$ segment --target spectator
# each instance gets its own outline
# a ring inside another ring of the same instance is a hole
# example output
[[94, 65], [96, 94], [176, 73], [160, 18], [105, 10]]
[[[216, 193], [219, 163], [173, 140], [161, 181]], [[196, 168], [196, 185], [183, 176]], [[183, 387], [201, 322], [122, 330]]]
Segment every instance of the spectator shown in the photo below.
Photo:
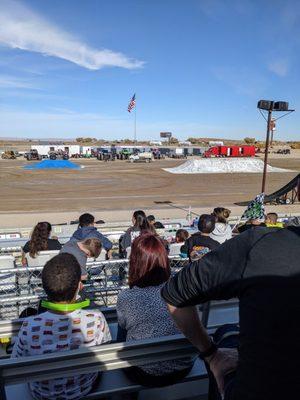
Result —
[[[289, 227], [284, 229], [252, 229], [228, 241], [199, 261], [182, 270], [163, 287], [162, 294], [177, 325], [202, 354], [216, 378], [220, 391], [224, 393], [224, 377], [227, 382], [225, 393], [225, 400], [260, 400], [295, 399], [300, 390], [299, 372], [300, 364], [300, 347], [299, 343], [300, 327], [299, 302], [300, 266], [300, 227]], [[217, 349], [201, 324], [195, 305], [209, 301], [234, 298], [239, 297], [240, 331], [238, 353], [233, 350]], [[230, 378], [228, 374], [237, 365], [236, 377]]]
[[189, 238], [189, 234], [187, 230], [183, 229], [179, 229], [176, 231], [175, 238], [175, 242], [178, 243], [183, 243], [183, 245], [188, 238]]
[[60, 253], [65, 253], [72, 254], [77, 260], [81, 268], [82, 277], [83, 281], [87, 276], [87, 272], [86, 265], [88, 257], [92, 258], [96, 258], [100, 255], [102, 247], [101, 241], [96, 238], [90, 238], [82, 241], [78, 241], [72, 240], [68, 241], [61, 249]]
[[[166, 249], [160, 238], [150, 233], [142, 235], [133, 241], [129, 265], [129, 288], [120, 292], [117, 301], [117, 312], [119, 328], [118, 339], [122, 339], [127, 341], [131, 341], [178, 334], [178, 331], [169, 314], [166, 305], [161, 299], [160, 292], [162, 285], [170, 278], [170, 267]], [[190, 358], [171, 361], [153, 363], [143, 366], [130, 368], [128, 372], [131, 378], [146, 386], [159, 386], [171, 384], [178, 380], [182, 379], [190, 370], [193, 364], [192, 360]]]
[[150, 215], [146, 217], [148, 218], [147, 219], [150, 225], [151, 225], [156, 229], [164, 229], [164, 225], [159, 221], [156, 221], [155, 217], [153, 216], [155, 215]]
[[171, 244], [169, 247], [170, 250], [171, 248], [171, 246], [180, 246], [181, 243], [181, 247], [179, 249], [178, 255], [180, 255], [180, 257], [187, 258], [187, 249], [184, 245], [186, 241], [189, 237], [190, 236], [187, 230], [183, 229], [179, 229], [176, 231], [175, 238], [175, 244]]
[[125, 250], [130, 247], [134, 239], [139, 236], [142, 232], [149, 232], [154, 231], [154, 229], [153, 225], [150, 225], [147, 219], [145, 212], [141, 210], [138, 210], [133, 213], [132, 220], [132, 222], [133, 226], [128, 229], [122, 237], [120, 243], [123, 250], [123, 251], [127, 251]]
[[22, 265], [26, 265], [27, 263], [25, 255], [27, 253], [29, 253], [30, 257], [35, 258], [40, 251], [53, 250], [60, 250], [62, 246], [55, 236], [50, 238], [52, 227], [49, 222], [39, 222], [34, 228], [31, 237], [30, 241], [26, 242], [22, 250]]
[[266, 227], [266, 225], [262, 219], [258, 218], [253, 218], [255, 219], [250, 219], [243, 224], [238, 227], [237, 229], [239, 233], [242, 233], [252, 228], [262, 227]]
[[266, 226], [264, 222], [265, 218], [264, 199], [264, 193], [257, 195], [254, 200], [249, 203], [246, 210], [245, 211], [242, 216], [242, 220], [244, 218], [248, 220], [245, 224], [241, 225], [236, 229], [235, 228], [235, 232], [241, 233], [251, 228], [264, 227]]
[[285, 225], [281, 222], [278, 222], [278, 217], [277, 213], [273, 212], [267, 214], [265, 219], [265, 223], [267, 227], [276, 228], [283, 228], [284, 226]]
[[[42, 355], [70, 350], [102, 344], [111, 340], [110, 332], [104, 316], [100, 311], [88, 311], [82, 310], [86, 302], [75, 302], [81, 286], [81, 271], [80, 266], [75, 257], [69, 254], [59, 254], [46, 263], [42, 272], [42, 283], [48, 299], [42, 303], [48, 310], [38, 315], [26, 318], [23, 323], [13, 348], [12, 357], [22, 357]], [[69, 399], [76, 400], [86, 396], [91, 390], [97, 378], [98, 373], [88, 373], [66, 378], [59, 378], [52, 380], [40, 382], [31, 382], [29, 385], [32, 397], [37, 400], [44, 399]]]
[[79, 225], [78, 229], [74, 232], [71, 239], [75, 239], [79, 241], [90, 238], [96, 238], [100, 240], [102, 244], [102, 246], [108, 253], [109, 259], [111, 255], [109, 250], [111, 250], [113, 245], [112, 245], [111, 241], [98, 231], [96, 227], [94, 226], [95, 222], [95, 220], [94, 216], [88, 213], [84, 213], [86, 214], [82, 214], [79, 218]]
[[216, 249], [220, 244], [215, 240], [210, 237], [211, 232], [215, 229], [215, 216], [204, 214], [199, 217], [198, 223], [198, 228], [199, 232], [194, 233], [191, 237], [186, 240], [185, 244], [181, 247], [181, 252], [187, 254], [191, 261], [197, 260], [202, 257], [210, 251]]
[[149, 224], [154, 226], [155, 222], [156, 222], [155, 217], [154, 215], [149, 215], [148, 217], [147, 215], [147, 220], [149, 223]]
[[216, 218], [215, 228], [213, 231], [210, 235], [211, 238], [217, 241], [221, 244], [228, 240], [232, 238], [232, 231], [230, 226], [227, 221], [229, 217], [231, 212], [229, 209], [221, 207], [216, 207], [218, 208], [215, 208], [212, 215]]

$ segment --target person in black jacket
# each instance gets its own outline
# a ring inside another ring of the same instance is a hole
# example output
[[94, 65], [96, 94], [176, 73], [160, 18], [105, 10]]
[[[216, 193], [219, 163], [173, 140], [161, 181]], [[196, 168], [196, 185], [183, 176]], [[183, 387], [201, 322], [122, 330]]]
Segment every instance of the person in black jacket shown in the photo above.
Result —
[[[199, 350], [202, 356], [207, 362], [217, 381], [220, 391], [224, 394], [224, 376], [236, 367], [236, 373], [229, 390], [225, 391], [225, 400], [260, 400], [293, 399], [299, 398], [300, 388], [299, 372], [300, 368], [300, 315], [299, 311], [300, 297], [300, 227], [290, 227], [282, 229], [258, 227], [247, 231], [230, 240], [189, 267], [183, 269], [166, 284], [162, 290], [162, 296], [168, 304], [170, 312], [179, 328]], [[202, 325], [195, 305], [213, 300], [224, 300], [239, 297], [240, 333], [238, 354], [234, 349], [217, 349]]]
[[215, 226], [215, 216], [204, 214], [200, 216], [198, 223], [198, 228], [199, 232], [194, 233], [191, 237], [187, 239], [185, 243], [181, 248], [181, 253], [187, 254], [190, 260], [194, 261], [201, 258], [206, 254], [211, 251], [217, 248], [221, 244], [213, 239], [208, 235], [214, 230]]

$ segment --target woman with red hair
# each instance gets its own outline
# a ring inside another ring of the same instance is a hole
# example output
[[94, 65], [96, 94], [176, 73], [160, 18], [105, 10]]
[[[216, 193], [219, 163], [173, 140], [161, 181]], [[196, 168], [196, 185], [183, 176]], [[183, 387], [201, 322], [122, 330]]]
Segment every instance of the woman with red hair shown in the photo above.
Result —
[[[119, 294], [117, 304], [117, 311], [119, 328], [118, 339], [130, 341], [173, 335], [179, 333], [170, 316], [166, 306], [160, 295], [160, 291], [165, 282], [169, 279], [171, 273], [166, 249], [161, 239], [157, 236], [150, 233], [144, 233], [133, 241], [129, 263], [129, 289], [122, 290]], [[190, 357], [184, 359], [167, 361], [148, 364], [144, 366], [127, 368], [126, 367], [125, 372], [130, 375], [130, 378], [145, 386], [163, 386], [172, 384], [177, 382], [187, 375], [193, 365], [193, 361]], [[123, 337], [121, 338], [120, 332], [123, 332]]]

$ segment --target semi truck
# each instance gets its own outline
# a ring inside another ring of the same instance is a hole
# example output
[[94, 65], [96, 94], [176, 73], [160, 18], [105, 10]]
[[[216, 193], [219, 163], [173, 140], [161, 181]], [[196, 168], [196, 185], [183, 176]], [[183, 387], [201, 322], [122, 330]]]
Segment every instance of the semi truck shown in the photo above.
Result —
[[234, 145], [232, 146], [215, 146], [211, 147], [207, 150], [204, 152], [203, 157], [207, 158], [216, 157], [254, 157], [256, 152], [256, 146], [246, 145], [237, 146], [239, 145]]

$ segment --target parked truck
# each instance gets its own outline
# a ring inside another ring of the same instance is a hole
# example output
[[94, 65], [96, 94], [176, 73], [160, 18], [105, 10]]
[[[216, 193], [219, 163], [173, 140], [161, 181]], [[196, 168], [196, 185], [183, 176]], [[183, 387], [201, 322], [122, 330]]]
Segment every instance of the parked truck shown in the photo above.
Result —
[[2, 153], [1, 158], [4, 159], [16, 159], [17, 156], [15, 151], [11, 150], [6, 150]]
[[169, 157], [174, 158], [179, 158], [177, 159], [183, 158], [187, 158], [187, 156], [185, 152], [184, 148], [174, 148], [176, 149], [171, 149], [169, 153]]
[[256, 152], [256, 147], [254, 146], [245, 145], [237, 146], [239, 145], [234, 145], [232, 146], [215, 146], [211, 147], [207, 150], [204, 152], [203, 157], [207, 158], [218, 157], [254, 157]]
[[133, 163], [134, 162], [144, 162], [148, 163], [152, 161], [153, 157], [152, 153], [150, 152], [138, 152], [129, 156], [129, 161]]
[[28, 160], [26, 161], [38, 160], [42, 160], [42, 155], [40, 155], [37, 149], [31, 149], [30, 151], [24, 154], [24, 157]]

